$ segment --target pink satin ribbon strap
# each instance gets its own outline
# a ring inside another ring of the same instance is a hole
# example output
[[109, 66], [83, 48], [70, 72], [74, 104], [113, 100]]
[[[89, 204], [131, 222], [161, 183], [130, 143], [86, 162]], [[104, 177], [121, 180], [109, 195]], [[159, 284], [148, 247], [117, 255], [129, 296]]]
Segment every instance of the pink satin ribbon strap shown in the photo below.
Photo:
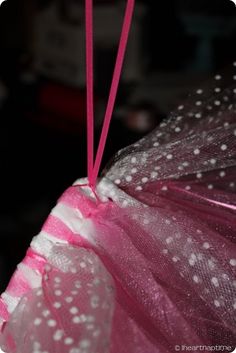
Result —
[[94, 160], [94, 100], [93, 87], [94, 81], [93, 74], [94, 76], [93, 67], [93, 0], [86, 0], [85, 5], [85, 15], [86, 37], [86, 78], [87, 86], [86, 84], [87, 94], [87, 165], [88, 171], [87, 169], [89, 183], [91, 182], [91, 178]]
[[129, 34], [131, 25], [135, 1], [136, 0], [128, 0], [127, 2], [124, 20], [118, 50], [109, 96], [103, 125], [100, 139], [94, 165], [92, 169], [93, 159], [94, 138], [93, 133], [94, 126], [93, 87], [93, 4], [92, 0], [85, 0], [86, 6], [86, 15], [85, 13], [86, 21], [86, 67], [87, 89], [87, 146], [88, 144], [87, 153], [88, 175], [89, 183], [91, 187], [95, 186], [97, 177], [99, 172], [106, 142], [116, 97], [122, 69]]

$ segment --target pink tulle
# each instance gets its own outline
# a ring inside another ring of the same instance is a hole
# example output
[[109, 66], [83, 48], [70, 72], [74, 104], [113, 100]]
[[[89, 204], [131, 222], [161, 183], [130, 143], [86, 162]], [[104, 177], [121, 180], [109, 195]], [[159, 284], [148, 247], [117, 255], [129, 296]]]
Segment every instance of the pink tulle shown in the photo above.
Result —
[[223, 80], [220, 95], [207, 98], [200, 89], [193, 98], [190, 105], [181, 106], [153, 132], [142, 140], [118, 153], [106, 169], [96, 187], [97, 198], [86, 185], [84, 180], [78, 181], [64, 193], [51, 213], [40, 234], [33, 239], [30, 250], [14, 274], [9, 286], [0, 301], [1, 327], [0, 343], [3, 350], [9, 353], [169, 353], [175, 352], [175, 346], [236, 346], [236, 139], [236, 112], [234, 87], [223, 91]]

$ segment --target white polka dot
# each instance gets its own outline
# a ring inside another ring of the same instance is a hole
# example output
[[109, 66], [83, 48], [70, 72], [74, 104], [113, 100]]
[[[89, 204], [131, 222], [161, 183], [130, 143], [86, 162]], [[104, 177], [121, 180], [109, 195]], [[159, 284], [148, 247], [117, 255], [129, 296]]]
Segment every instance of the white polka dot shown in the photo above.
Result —
[[204, 250], [205, 249], [209, 249], [210, 248], [210, 244], [208, 242], [204, 242], [203, 245]]
[[189, 166], [189, 162], [185, 161], [184, 163], [183, 161], [183, 166], [185, 167]]
[[172, 237], [168, 237], [166, 240], [166, 243], [169, 244], [173, 241], [173, 238]]
[[218, 106], [222, 103], [218, 100], [215, 100], [214, 103], [217, 107]]
[[74, 284], [76, 286], [74, 287], [78, 289], [81, 288], [81, 282], [78, 280], [76, 280]]
[[148, 178], [147, 177], [143, 177], [145, 178], [142, 178], [142, 183], [147, 183], [148, 182]]
[[126, 180], [127, 182], [131, 182], [132, 180], [132, 176], [126, 176]]
[[179, 133], [181, 131], [180, 127], [176, 127], [175, 130], [176, 133]]
[[196, 155], [200, 154], [200, 150], [198, 148], [194, 150], [194, 154]]
[[215, 267], [215, 265], [213, 261], [212, 260], [208, 260], [208, 264], [210, 269], [213, 270]]
[[199, 261], [202, 261], [203, 259], [203, 255], [202, 254], [198, 254], [197, 257]]
[[40, 302], [38, 302], [37, 305], [38, 308], [42, 307], [42, 303]]
[[73, 300], [73, 298], [71, 297], [66, 297], [65, 300], [67, 303], [71, 303]]
[[196, 262], [193, 258], [190, 258], [188, 261], [190, 265], [190, 266], [194, 266]]
[[163, 191], [167, 191], [168, 189], [168, 187], [166, 186], [164, 186], [160, 189]]
[[229, 127], [229, 123], [227, 122], [225, 122], [224, 125], [225, 128], [228, 128]]
[[55, 327], [56, 325], [56, 321], [52, 319], [51, 319], [47, 321], [47, 323], [49, 327]]
[[151, 178], [156, 178], [158, 175], [158, 173], [156, 172], [152, 172], [151, 174]]
[[36, 291], [36, 296], [41, 296], [43, 293], [44, 292], [40, 289]]
[[81, 320], [79, 316], [74, 316], [72, 320], [73, 323], [78, 324], [82, 321]]
[[33, 348], [36, 350], [40, 350], [41, 346], [42, 345], [38, 342], [37, 341], [33, 342]]
[[226, 174], [225, 171], [222, 171], [219, 173], [220, 177], [225, 177]]
[[215, 139], [211, 136], [209, 136], [208, 138], [207, 136], [207, 141], [211, 142]]
[[171, 154], [169, 154], [165, 157], [169, 160], [171, 160], [173, 157], [173, 155]]
[[234, 136], [236, 136], [236, 128], [234, 131]]
[[221, 147], [222, 152], [223, 151], [227, 150], [227, 145], [226, 144], [222, 144]]
[[220, 307], [220, 302], [218, 300], [214, 300], [214, 304], [216, 307]]
[[56, 292], [54, 292], [56, 296], [61, 296], [62, 295], [62, 291], [58, 289], [56, 290], [54, 291]]
[[196, 113], [195, 116], [198, 120], [199, 119], [202, 117], [202, 114], [200, 113]]
[[42, 323], [42, 319], [40, 318], [36, 318], [34, 321], [34, 325], [37, 326], [38, 326]]
[[197, 260], [197, 258], [195, 254], [193, 253], [192, 253], [189, 259], [189, 264], [192, 266], [194, 266]]
[[53, 304], [54, 308], [58, 309], [62, 307], [60, 306], [62, 306], [60, 302], [56, 302]]
[[221, 88], [217, 87], [215, 89], [216, 94], [217, 92], [218, 94], [221, 90]]
[[210, 184], [207, 186], [209, 190], [212, 190], [213, 189], [213, 185], [211, 184]]
[[178, 105], [178, 110], [183, 110], [184, 106], [185, 105], [180, 105], [179, 107]]
[[135, 190], [138, 191], [142, 191], [143, 188], [141, 186], [137, 186]]
[[86, 349], [89, 348], [91, 344], [89, 340], [85, 339], [84, 339], [80, 342], [80, 346], [82, 349]]
[[166, 127], [167, 124], [165, 123], [161, 123], [160, 126], [162, 128]]
[[77, 273], [77, 269], [75, 267], [71, 267], [70, 270], [73, 274], [76, 274]]
[[153, 145], [154, 147], [158, 147], [160, 145], [159, 142], [155, 142]]
[[236, 259], [230, 259], [230, 265], [234, 267], [235, 265], [236, 267]]
[[222, 78], [221, 75], [216, 75], [215, 78], [215, 80], [220, 80]]
[[216, 277], [212, 277], [211, 281], [212, 283], [215, 287], [219, 287], [219, 282], [217, 278]]
[[202, 94], [203, 92], [203, 90], [201, 89], [199, 89], [195, 92], [198, 94]]
[[236, 309], [236, 301], [233, 305], [233, 308]]
[[44, 310], [42, 313], [42, 314], [44, 317], [48, 317], [50, 315], [50, 311], [48, 310]]
[[60, 341], [62, 339], [63, 335], [63, 330], [58, 330], [54, 333], [53, 338], [53, 340], [56, 341]]
[[187, 191], [191, 189], [191, 186], [187, 185], [189, 186], [186, 186], [185, 188]]
[[57, 277], [55, 277], [54, 280], [56, 283], [61, 283], [61, 278]]
[[198, 276], [196, 275], [193, 276], [193, 280], [195, 283], [199, 283], [200, 281]]
[[196, 175], [198, 179], [202, 178], [202, 173], [197, 173], [197, 175]]
[[96, 337], [100, 336], [101, 332], [101, 330], [97, 329], [99, 330], [97, 330], [93, 332], [93, 336]]
[[212, 158], [210, 161], [210, 163], [214, 165], [214, 163], [215, 165], [217, 161], [216, 160], [216, 159]]
[[228, 185], [232, 188], [234, 188], [235, 184], [236, 183], [232, 182]]
[[172, 259], [172, 261], [176, 263], [179, 259], [178, 257], [174, 256]]
[[183, 116], [179, 116], [175, 119], [178, 121], [181, 121], [183, 118]]
[[72, 307], [71, 309], [70, 307], [70, 313], [74, 315], [78, 313], [78, 309], [76, 307]]
[[116, 179], [115, 182], [115, 184], [119, 185], [121, 182], [121, 180], [120, 179]]
[[138, 173], [136, 172], [138, 171], [137, 168], [132, 168], [131, 171], [132, 174]]
[[202, 102], [200, 101], [196, 101], [195, 105], [196, 104], [198, 106], [202, 105]]
[[135, 164], [137, 162], [137, 158], [136, 157], [132, 157], [131, 159], [131, 163]]
[[66, 344], [64, 345], [69, 345], [73, 344], [74, 340], [72, 339], [74, 338], [69, 337], [65, 338], [64, 342]]

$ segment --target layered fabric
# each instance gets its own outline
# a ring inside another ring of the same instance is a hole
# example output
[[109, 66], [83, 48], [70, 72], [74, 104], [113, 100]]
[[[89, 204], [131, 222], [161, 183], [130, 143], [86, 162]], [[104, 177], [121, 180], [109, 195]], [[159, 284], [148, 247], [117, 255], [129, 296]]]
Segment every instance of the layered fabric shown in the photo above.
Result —
[[24, 260], [19, 265], [8, 287], [1, 297], [0, 308], [1, 325], [0, 344], [3, 351], [10, 353], [171, 353], [183, 347], [196, 347], [195, 352], [203, 351], [202, 346], [209, 347], [224, 346], [220, 351], [227, 352], [236, 345], [236, 122], [235, 87], [224, 89], [223, 78], [217, 74], [214, 85], [206, 91], [199, 88], [186, 105], [182, 105], [154, 131], [143, 139], [119, 152], [106, 168], [96, 186], [95, 192], [85, 185], [87, 180], [79, 180], [63, 194], [44, 225], [40, 234], [34, 238]]

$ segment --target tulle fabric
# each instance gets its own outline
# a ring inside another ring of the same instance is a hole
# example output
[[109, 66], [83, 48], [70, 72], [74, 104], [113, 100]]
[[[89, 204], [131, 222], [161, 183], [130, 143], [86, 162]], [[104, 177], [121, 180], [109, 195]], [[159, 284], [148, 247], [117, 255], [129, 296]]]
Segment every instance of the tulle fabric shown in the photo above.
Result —
[[31, 249], [14, 275], [9, 287], [2, 296], [2, 330], [0, 341], [3, 350], [10, 353], [161, 353], [173, 353], [178, 346], [236, 346], [236, 135], [235, 87], [224, 89], [223, 79], [217, 74], [216, 83], [207, 93], [200, 88], [186, 105], [182, 105], [152, 133], [135, 144], [119, 152], [104, 171], [96, 189], [96, 195], [80, 180], [65, 192], [52, 212], [39, 235], [32, 242]]

